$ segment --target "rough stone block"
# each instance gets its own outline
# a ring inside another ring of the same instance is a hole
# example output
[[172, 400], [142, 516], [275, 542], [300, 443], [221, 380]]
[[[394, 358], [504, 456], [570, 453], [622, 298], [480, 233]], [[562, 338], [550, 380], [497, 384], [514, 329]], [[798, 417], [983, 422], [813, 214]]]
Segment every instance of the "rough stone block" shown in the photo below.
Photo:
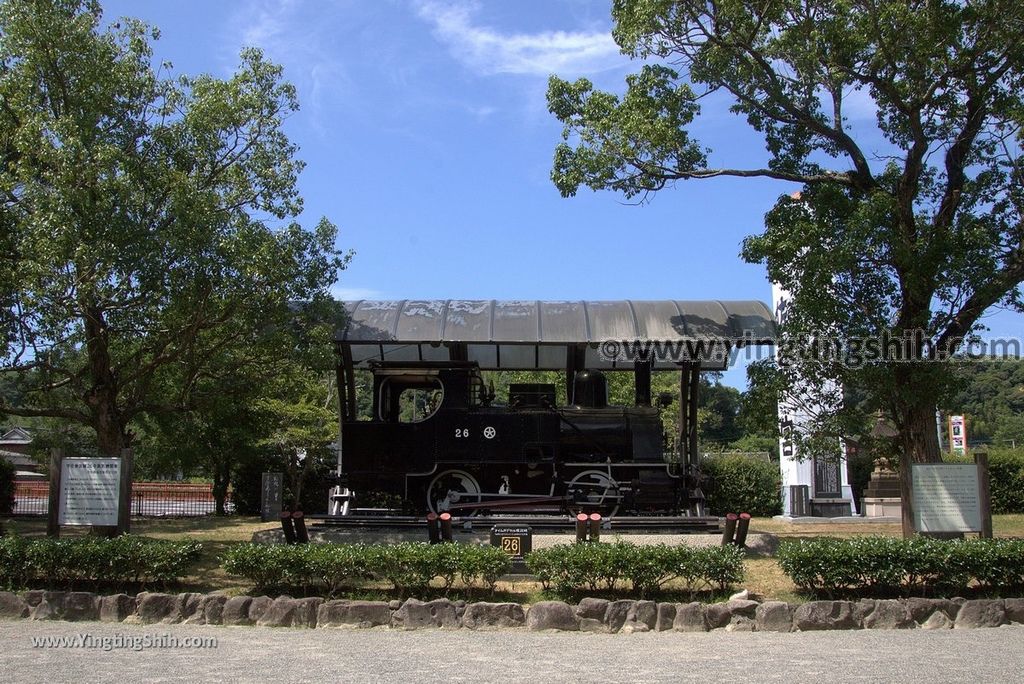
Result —
[[1015, 623], [1024, 623], [1024, 598], [1008, 598], [1003, 600], [1007, 622]]
[[657, 621], [658, 607], [654, 601], [640, 600], [642, 601], [636, 601], [627, 618], [627, 624], [631, 623], [644, 626], [648, 629], [641, 631], [649, 631], [654, 629]]
[[30, 605], [20, 596], [11, 592], [0, 592], [0, 618], [27, 618], [30, 613]]
[[137, 601], [137, 620], [143, 624], [151, 624], [163, 621], [174, 613], [178, 596], [161, 593], [150, 593], [146, 592], [139, 595]]
[[602, 633], [609, 633], [609, 629], [603, 620], [599, 620], [594, 618], [579, 618], [579, 631], [585, 632]]
[[779, 601], [769, 601], [759, 605], [755, 612], [756, 631], [771, 632], [790, 632], [793, 628], [793, 609], [789, 604]]
[[222, 624], [227, 625], [251, 625], [255, 623], [249, 616], [250, 605], [253, 601], [253, 598], [248, 596], [236, 596], [228, 599], [224, 606], [222, 614]]
[[391, 623], [393, 627], [405, 629], [434, 628], [455, 628], [459, 626], [455, 605], [447, 599], [438, 599], [427, 602], [423, 602], [416, 599], [408, 599], [402, 605], [400, 609], [391, 615]]
[[565, 631], [578, 631], [579, 623], [574, 611], [568, 604], [558, 601], [544, 601], [532, 605], [527, 613], [526, 622], [528, 628], [535, 631], [551, 629]]
[[480, 602], [467, 605], [462, 618], [462, 623], [466, 628], [474, 630], [521, 627], [526, 624], [526, 615], [521, 606], [515, 603], [494, 603]]
[[724, 629], [728, 632], [751, 632], [755, 631], [756, 624], [754, 619], [741, 615], [733, 615], [729, 624]]
[[206, 624], [215, 625], [222, 624], [224, 607], [229, 597], [218, 594], [208, 594], [200, 597], [193, 613], [183, 621], [187, 624]]
[[95, 594], [88, 592], [70, 592], [64, 596], [62, 620], [70, 621], [93, 621], [99, 619], [99, 603], [100, 599]]
[[273, 599], [266, 596], [254, 597], [249, 605], [248, 613], [248, 617], [254, 625], [260, 620], [273, 603]]
[[63, 618], [63, 609], [64, 599], [66, 592], [58, 591], [42, 591], [39, 602], [32, 608], [30, 615], [31, 619], [36, 620], [59, 620]]
[[99, 620], [105, 622], [122, 622], [130, 616], [134, 614], [136, 609], [136, 598], [123, 594], [117, 594], [115, 595], [103, 596], [100, 601]]
[[706, 621], [709, 629], [718, 629], [726, 627], [731, 621], [732, 614], [728, 603], [716, 603], [707, 605], [704, 612]]
[[659, 603], [657, 606], [657, 616], [655, 626], [655, 631], [666, 631], [672, 629], [676, 614], [677, 609], [676, 604], [670, 603]]
[[362, 628], [367, 628], [384, 625], [391, 625], [391, 611], [387, 602], [359, 601], [351, 601], [340, 600], [336, 601], [328, 601], [320, 605], [317, 614], [317, 628], [346, 626]]
[[923, 629], [929, 630], [944, 629], [949, 629], [953, 627], [953, 620], [941, 610], [935, 610], [920, 627]]
[[620, 630], [627, 620], [637, 601], [629, 600], [618, 600], [610, 603], [605, 616], [605, 622], [610, 632], [614, 633]]
[[673, 630], [683, 632], [703, 632], [708, 631], [708, 624], [705, 617], [705, 612], [701, 603], [697, 602], [690, 602], [692, 603], [680, 604], [676, 607], [676, 613], [673, 624]]
[[955, 619], [954, 627], [958, 629], [968, 628], [996, 627], [1006, 623], [1006, 614], [1003, 600], [994, 600], [984, 599], [966, 601], [961, 607]]
[[801, 631], [827, 630], [834, 629], [856, 629], [861, 627], [854, 611], [854, 604], [847, 601], [813, 601], [798, 606], [794, 613], [794, 627]]
[[755, 617], [757, 608], [760, 604], [756, 601], [744, 599], [730, 599], [726, 604], [732, 616], [741, 616], [752, 619]]
[[917, 623], [905, 602], [897, 600], [880, 600], [875, 603], [874, 609], [863, 619], [863, 626], [868, 629], [911, 629], [916, 627]]
[[606, 599], [592, 598], [588, 597], [581, 600], [576, 609], [577, 616], [582, 619], [592, 619], [604, 622], [606, 614], [610, 601]]
[[274, 600], [256, 623], [261, 626], [280, 627], [292, 627], [311, 628], [316, 626], [318, 606], [323, 602], [322, 598], [316, 597], [297, 599], [286, 596], [281, 596]]

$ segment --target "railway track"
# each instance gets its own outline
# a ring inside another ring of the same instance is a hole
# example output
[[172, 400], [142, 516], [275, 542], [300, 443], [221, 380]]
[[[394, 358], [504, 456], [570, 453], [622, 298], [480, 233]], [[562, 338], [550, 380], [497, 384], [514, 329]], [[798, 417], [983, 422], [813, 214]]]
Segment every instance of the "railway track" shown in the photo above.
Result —
[[[670, 516], [618, 516], [602, 521], [602, 531], [613, 533], [713, 534], [721, 531], [719, 517]], [[575, 518], [558, 515], [477, 515], [452, 518], [453, 528], [462, 530], [485, 531], [496, 525], [526, 525], [536, 530], [571, 531], [575, 528]], [[353, 514], [344, 516], [308, 516], [309, 521], [315, 526], [354, 529], [426, 530], [426, 518], [422, 516]]]

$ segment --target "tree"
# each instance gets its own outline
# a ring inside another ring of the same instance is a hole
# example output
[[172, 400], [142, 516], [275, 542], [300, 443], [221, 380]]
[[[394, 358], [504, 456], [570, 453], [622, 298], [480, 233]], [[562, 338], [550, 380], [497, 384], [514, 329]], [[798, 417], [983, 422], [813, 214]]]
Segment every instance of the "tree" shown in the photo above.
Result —
[[[837, 336], [842, 353], [870, 339], [882, 341], [882, 354], [863, 364], [825, 362], [802, 364], [813, 383], [865, 388], [895, 421], [906, 459], [923, 463], [939, 459], [934, 416], [936, 403], [951, 392], [947, 361], [978, 328], [981, 314], [997, 303], [1024, 311], [1019, 285], [1024, 279], [1021, 125], [1024, 118], [1024, 6], [1008, 0], [951, 1], [935, 0], [720, 0], [716, 1], [614, 0], [614, 37], [625, 53], [647, 61], [622, 97], [595, 90], [590, 82], [550, 79], [549, 109], [563, 123], [565, 140], [555, 151], [553, 179], [563, 195], [572, 196], [581, 185], [642, 197], [679, 181], [724, 177], [763, 177], [797, 184], [799, 198], [783, 195], [767, 215], [765, 233], [746, 239], [743, 254], [748, 261], [766, 263], [770, 278], [792, 292], [789, 328], [816, 334], [817, 343]], [[763, 168], [710, 167], [707, 152], [687, 129], [700, 114], [701, 95], [719, 91], [731, 97], [732, 110], [763, 136], [772, 160]], [[854, 97], [871, 102], [876, 125], [853, 126], [849, 118], [850, 102]]]
[[[193, 391], [211, 365], [230, 350], [258, 348], [293, 320], [290, 302], [322, 300], [346, 260], [334, 248], [336, 229], [325, 218], [310, 232], [295, 221], [303, 206], [295, 184], [302, 165], [281, 125], [298, 106], [294, 88], [282, 80], [282, 70], [253, 48], [243, 52], [238, 70], [231, 78], [168, 76], [170, 65], [153, 68], [150, 45], [159, 33], [131, 19], [102, 30], [100, 6], [93, 0], [4, 0], [0, 2], [0, 237], [4, 250], [0, 273], [2, 316], [2, 374], [14, 377], [22, 401], [0, 406], [0, 412], [21, 416], [50, 416], [87, 425], [95, 432], [99, 453], [115, 454], [132, 443], [131, 423], [143, 415], [188, 409]], [[234, 360], [247, 364], [254, 356], [239, 352]]]

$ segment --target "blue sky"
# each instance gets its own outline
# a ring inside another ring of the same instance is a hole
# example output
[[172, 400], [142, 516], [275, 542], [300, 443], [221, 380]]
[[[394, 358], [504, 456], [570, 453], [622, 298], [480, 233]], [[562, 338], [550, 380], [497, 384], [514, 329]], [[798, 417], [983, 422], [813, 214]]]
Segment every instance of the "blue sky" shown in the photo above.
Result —
[[[549, 179], [553, 151], [562, 128], [546, 108], [545, 94], [549, 73], [572, 79], [585, 75], [603, 89], [621, 90], [624, 76], [639, 66], [619, 54], [611, 38], [610, 2], [587, 0], [531, 0], [475, 2], [420, 0], [174, 0], [104, 0], [106, 19], [133, 15], [159, 27], [163, 35], [154, 47], [156, 59], [172, 61], [175, 73], [231, 75], [243, 45], [261, 46], [297, 87], [302, 108], [285, 125], [307, 166], [299, 184], [306, 203], [303, 223], [311, 226], [323, 215], [339, 225], [339, 246], [356, 252], [334, 291], [339, 298], [588, 299], [771, 299], [764, 267], [744, 263], [738, 254], [743, 237], [761, 230], [763, 216], [779, 195], [798, 189], [795, 185], [771, 180], [729, 179], [682, 183], [639, 207], [612, 193], [582, 190], [577, 197], [563, 200]], [[768, 159], [761, 139], [714, 100], [704, 104], [717, 114], [701, 119], [694, 132], [712, 150], [711, 163], [760, 167]], [[995, 334], [1017, 334], [1022, 317], [1001, 313], [988, 320]], [[744, 371], [740, 367], [726, 374], [726, 383], [744, 386]]]

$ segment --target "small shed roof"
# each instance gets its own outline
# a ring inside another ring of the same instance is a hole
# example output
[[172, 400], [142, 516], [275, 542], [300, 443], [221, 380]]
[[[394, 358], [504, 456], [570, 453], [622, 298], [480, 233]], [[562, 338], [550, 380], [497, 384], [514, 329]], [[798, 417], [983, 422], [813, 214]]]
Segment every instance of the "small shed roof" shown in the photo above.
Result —
[[[350, 346], [355, 367], [365, 367], [369, 361], [441, 361], [449, 359], [449, 346], [466, 344], [469, 360], [477, 361], [483, 369], [517, 369], [558, 370], [566, 368], [566, 352], [569, 346], [586, 346], [587, 368], [633, 368], [633, 358], [623, 345], [650, 342], [678, 346], [674, 349], [662, 347], [667, 353], [655, 354], [655, 369], [678, 368], [680, 353], [695, 353], [708, 368], [725, 368], [728, 364], [727, 352], [731, 347], [772, 343], [776, 329], [770, 309], [761, 301], [678, 301], [674, 300], [564, 301], [426, 300], [360, 301], [343, 302], [347, 313], [345, 325], [337, 332], [336, 343]], [[610, 342], [619, 345], [620, 355], [609, 358]]]

